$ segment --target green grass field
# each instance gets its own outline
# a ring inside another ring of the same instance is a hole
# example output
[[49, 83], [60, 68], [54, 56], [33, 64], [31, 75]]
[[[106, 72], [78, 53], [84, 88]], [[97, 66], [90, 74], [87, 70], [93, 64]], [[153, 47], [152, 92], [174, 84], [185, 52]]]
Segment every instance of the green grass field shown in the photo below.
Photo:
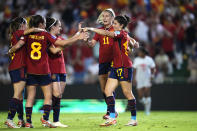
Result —
[[4, 126], [4, 121], [6, 120], [7, 114], [6, 112], [1, 112], [0, 115], [0, 130], [8, 131], [12, 130], [18, 130], [23, 131], [32, 130], [49, 131], [47, 130], [64, 131], [116, 131], [131, 131], [129, 130], [138, 131], [197, 131], [197, 112], [175, 111], [153, 111], [150, 116], [145, 116], [144, 113], [139, 111], [137, 115], [138, 122], [138, 126], [134, 127], [128, 127], [124, 126], [128, 121], [130, 117], [130, 113], [129, 112], [125, 113], [121, 113], [117, 119], [117, 123], [118, 122], [116, 126], [106, 127], [101, 127], [98, 125], [105, 121], [101, 119], [103, 114], [99, 113], [88, 113], [84, 114], [80, 113], [71, 113], [73, 114], [67, 113], [61, 114], [61, 115], [60, 119], [62, 123], [69, 125], [69, 127], [65, 129], [66, 128], [60, 128], [52, 129], [46, 128], [41, 126], [40, 121], [41, 114], [33, 114], [32, 118], [34, 127], [36, 128], [32, 129], [27, 129], [23, 128], [17, 129], [9, 129]]

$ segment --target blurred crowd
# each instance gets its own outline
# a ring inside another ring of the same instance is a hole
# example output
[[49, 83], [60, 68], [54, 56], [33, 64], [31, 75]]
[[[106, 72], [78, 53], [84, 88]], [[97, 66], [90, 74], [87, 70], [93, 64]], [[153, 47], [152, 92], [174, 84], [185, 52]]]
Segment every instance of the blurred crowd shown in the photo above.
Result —
[[[197, 82], [197, 0], [98, 0], [100, 1], [92, 0], [33, 0], [29, 1], [25, 0], [1, 0], [0, 3], [0, 81], [4, 83], [10, 83], [9, 76], [7, 69], [9, 62], [8, 56], [6, 54], [9, 47], [8, 29], [9, 23], [12, 19], [18, 16], [25, 16], [28, 21], [28, 16], [36, 14], [44, 16], [51, 16], [61, 20], [62, 22], [62, 37], [66, 39], [72, 35], [78, 30], [77, 26], [79, 22], [83, 21], [85, 26], [100, 27], [96, 24], [96, 20], [101, 11], [107, 8], [111, 8], [115, 11], [116, 15], [126, 14], [131, 18], [131, 22], [128, 27], [128, 28], [132, 35], [140, 44], [140, 46], [144, 46], [148, 51], [150, 56], [154, 58], [157, 67], [157, 71], [154, 83], [161, 83], [165, 82], [167, 76], [173, 75], [174, 71], [181, 71], [188, 72], [188, 76], [182, 76], [188, 82], [193, 83]], [[66, 63], [67, 75], [67, 84], [80, 83], [94, 83], [98, 81], [98, 67], [99, 45], [98, 43], [94, 48], [89, 48], [86, 44], [79, 42], [69, 47], [64, 50], [64, 55]], [[135, 50], [132, 57], [133, 60], [135, 54]]]

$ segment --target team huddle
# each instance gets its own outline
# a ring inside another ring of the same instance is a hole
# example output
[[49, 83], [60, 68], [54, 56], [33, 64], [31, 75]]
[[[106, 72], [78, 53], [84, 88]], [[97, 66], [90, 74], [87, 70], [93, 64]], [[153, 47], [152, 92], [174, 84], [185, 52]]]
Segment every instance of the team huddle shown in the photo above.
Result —
[[[107, 121], [99, 125], [102, 126], [107, 126], [116, 125], [116, 118], [118, 114], [115, 110], [115, 97], [114, 92], [120, 82], [120, 84], [125, 96], [128, 100], [128, 106], [132, 116], [126, 126], [137, 126], [136, 111], [136, 100], [132, 92], [132, 75], [133, 73], [132, 62], [129, 57], [130, 48], [138, 48], [140, 44], [130, 37], [125, 29], [129, 22], [129, 17], [125, 16], [115, 16], [113, 9], [105, 9], [100, 15], [97, 21], [104, 26], [101, 28], [83, 27], [83, 29], [79, 23], [79, 28], [77, 33], [69, 39], [65, 40], [63, 38], [59, 37], [61, 29], [61, 22], [54, 18], [48, 17], [46, 19], [39, 15], [30, 16], [29, 25], [27, 29], [27, 20], [21, 17], [15, 18], [10, 25], [10, 33], [11, 47], [8, 53], [11, 55], [11, 62], [9, 66], [9, 71], [14, 90], [14, 96], [9, 102], [9, 107], [8, 116], [5, 125], [10, 128], [21, 128], [19, 127], [33, 128], [33, 123], [31, 119], [34, 101], [36, 93], [36, 87], [40, 86], [44, 95], [44, 100], [43, 107], [44, 113], [40, 120], [42, 125], [49, 128], [64, 127], [69, 127], [63, 124], [59, 121], [61, 99], [66, 83], [66, 72], [64, 59], [62, 50], [67, 46], [72, 44], [79, 40], [84, 41], [88, 46], [93, 47], [98, 42], [100, 43], [99, 54], [99, 79], [100, 85], [107, 107], [107, 111], [103, 118]], [[27, 91], [27, 99], [25, 107], [26, 117], [26, 123], [23, 117], [24, 113], [23, 108], [23, 96], [22, 94], [25, 86]], [[95, 36], [90, 41], [88, 31], [95, 32]], [[17, 111], [18, 117], [18, 121], [17, 125], [12, 121]], [[51, 109], [53, 110], [53, 122], [48, 121]], [[153, 63], [150, 68], [154, 68]]]

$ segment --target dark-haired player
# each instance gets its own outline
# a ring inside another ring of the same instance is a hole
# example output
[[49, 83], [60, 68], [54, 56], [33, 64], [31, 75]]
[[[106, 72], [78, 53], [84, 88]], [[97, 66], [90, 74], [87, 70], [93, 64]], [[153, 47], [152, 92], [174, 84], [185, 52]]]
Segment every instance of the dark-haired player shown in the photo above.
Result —
[[85, 28], [84, 31], [85, 31], [89, 30], [105, 36], [111, 37], [113, 38], [115, 42], [113, 45], [113, 66], [110, 73], [105, 89], [105, 93], [107, 97], [106, 99], [109, 107], [110, 113], [110, 119], [108, 119], [105, 123], [101, 124], [101, 126], [105, 126], [116, 125], [117, 121], [115, 119], [115, 101], [113, 97], [113, 92], [117, 87], [119, 81], [122, 88], [123, 92], [125, 96], [128, 100], [128, 107], [130, 107], [131, 115], [131, 120], [125, 125], [130, 126], [135, 126], [137, 125], [136, 114], [136, 101], [134, 96], [132, 92], [132, 83], [131, 85], [132, 77], [132, 62], [129, 57], [128, 54], [128, 44], [130, 40], [128, 36], [128, 34], [124, 29], [127, 25], [130, 19], [126, 16], [116, 16], [114, 20], [113, 26], [115, 31], [113, 32], [108, 31], [100, 29], [92, 28]]
[[[49, 66], [47, 50], [49, 49], [51, 52], [55, 54], [61, 51], [61, 49], [59, 48], [54, 48], [51, 44], [59, 45], [60, 46], [64, 46], [68, 44], [73, 43], [80, 39], [85, 39], [86, 37], [85, 33], [79, 33], [67, 40], [58, 40], [53, 38], [49, 33], [45, 32], [40, 32], [38, 33], [33, 33], [28, 35], [23, 39], [25, 40], [21, 40], [17, 43], [18, 47], [16, 48], [13, 47], [13, 50], [15, 50], [19, 47], [23, 46], [25, 42], [27, 50], [27, 91], [26, 114], [26, 119], [27, 121], [25, 127], [29, 128], [33, 128], [32, 122], [31, 120], [33, 104], [35, 97], [36, 91], [36, 87], [37, 85], [41, 87], [44, 95], [44, 105], [43, 107], [44, 111], [42, 119], [41, 117], [41, 122], [43, 126], [51, 128], [57, 127], [54, 124], [49, 121], [49, 116], [51, 108], [52, 91], [51, 82], [50, 70]], [[46, 24], [45, 18], [39, 15], [34, 15], [36, 16], [31, 16], [29, 24], [30, 27], [38, 27], [45, 30]]]
[[[66, 85], [66, 71], [64, 59], [63, 53], [61, 50], [61, 52], [57, 54], [53, 54], [49, 52], [49, 64], [51, 73], [52, 83], [52, 100], [53, 118], [53, 124], [58, 127], [68, 127], [68, 126], [63, 124], [59, 121], [60, 111], [60, 105], [63, 92]], [[62, 39], [63, 41], [63, 38], [59, 37], [61, 29], [61, 22], [58, 20], [54, 18], [49, 17], [47, 18], [46, 19], [46, 30], [56, 39]], [[57, 47], [56, 44], [55, 46]]]
[[[9, 102], [9, 108], [7, 120], [6, 119], [5, 125], [10, 128], [16, 128], [20, 127], [25, 126], [25, 123], [23, 119], [23, 98], [22, 93], [26, 83], [25, 74], [26, 74], [26, 70], [25, 65], [26, 67], [25, 60], [25, 49], [24, 47], [19, 50], [13, 53], [9, 52], [11, 56], [11, 61], [9, 65], [9, 72], [10, 76], [13, 86], [14, 90], [14, 94], [10, 101]], [[20, 39], [23, 36], [32, 32], [36, 32], [43, 31], [42, 29], [34, 28], [27, 29], [27, 20], [22, 17], [18, 17], [14, 19], [11, 22], [9, 27], [10, 43], [11, 41], [10, 47], [15, 46]], [[17, 111], [18, 115], [18, 119], [19, 119], [17, 126], [16, 126], [14, 122], [12, 121]]]

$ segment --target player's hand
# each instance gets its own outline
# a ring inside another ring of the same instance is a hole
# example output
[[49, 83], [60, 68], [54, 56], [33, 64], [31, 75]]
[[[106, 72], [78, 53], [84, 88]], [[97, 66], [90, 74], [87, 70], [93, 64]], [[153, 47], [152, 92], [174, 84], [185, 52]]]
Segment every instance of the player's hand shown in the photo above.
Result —
[[86, 27], [81, 29], [85, 32], [93, 30], [95, 28], [88, 27]]
[[85, 40], [89, 38], [89, 36], [88, 32], [83, 32], [79, 33], [78, 39], [81, 40]]
[[139, 48], [139, 42], [135, 42], [134, 44], [134, 48]]

